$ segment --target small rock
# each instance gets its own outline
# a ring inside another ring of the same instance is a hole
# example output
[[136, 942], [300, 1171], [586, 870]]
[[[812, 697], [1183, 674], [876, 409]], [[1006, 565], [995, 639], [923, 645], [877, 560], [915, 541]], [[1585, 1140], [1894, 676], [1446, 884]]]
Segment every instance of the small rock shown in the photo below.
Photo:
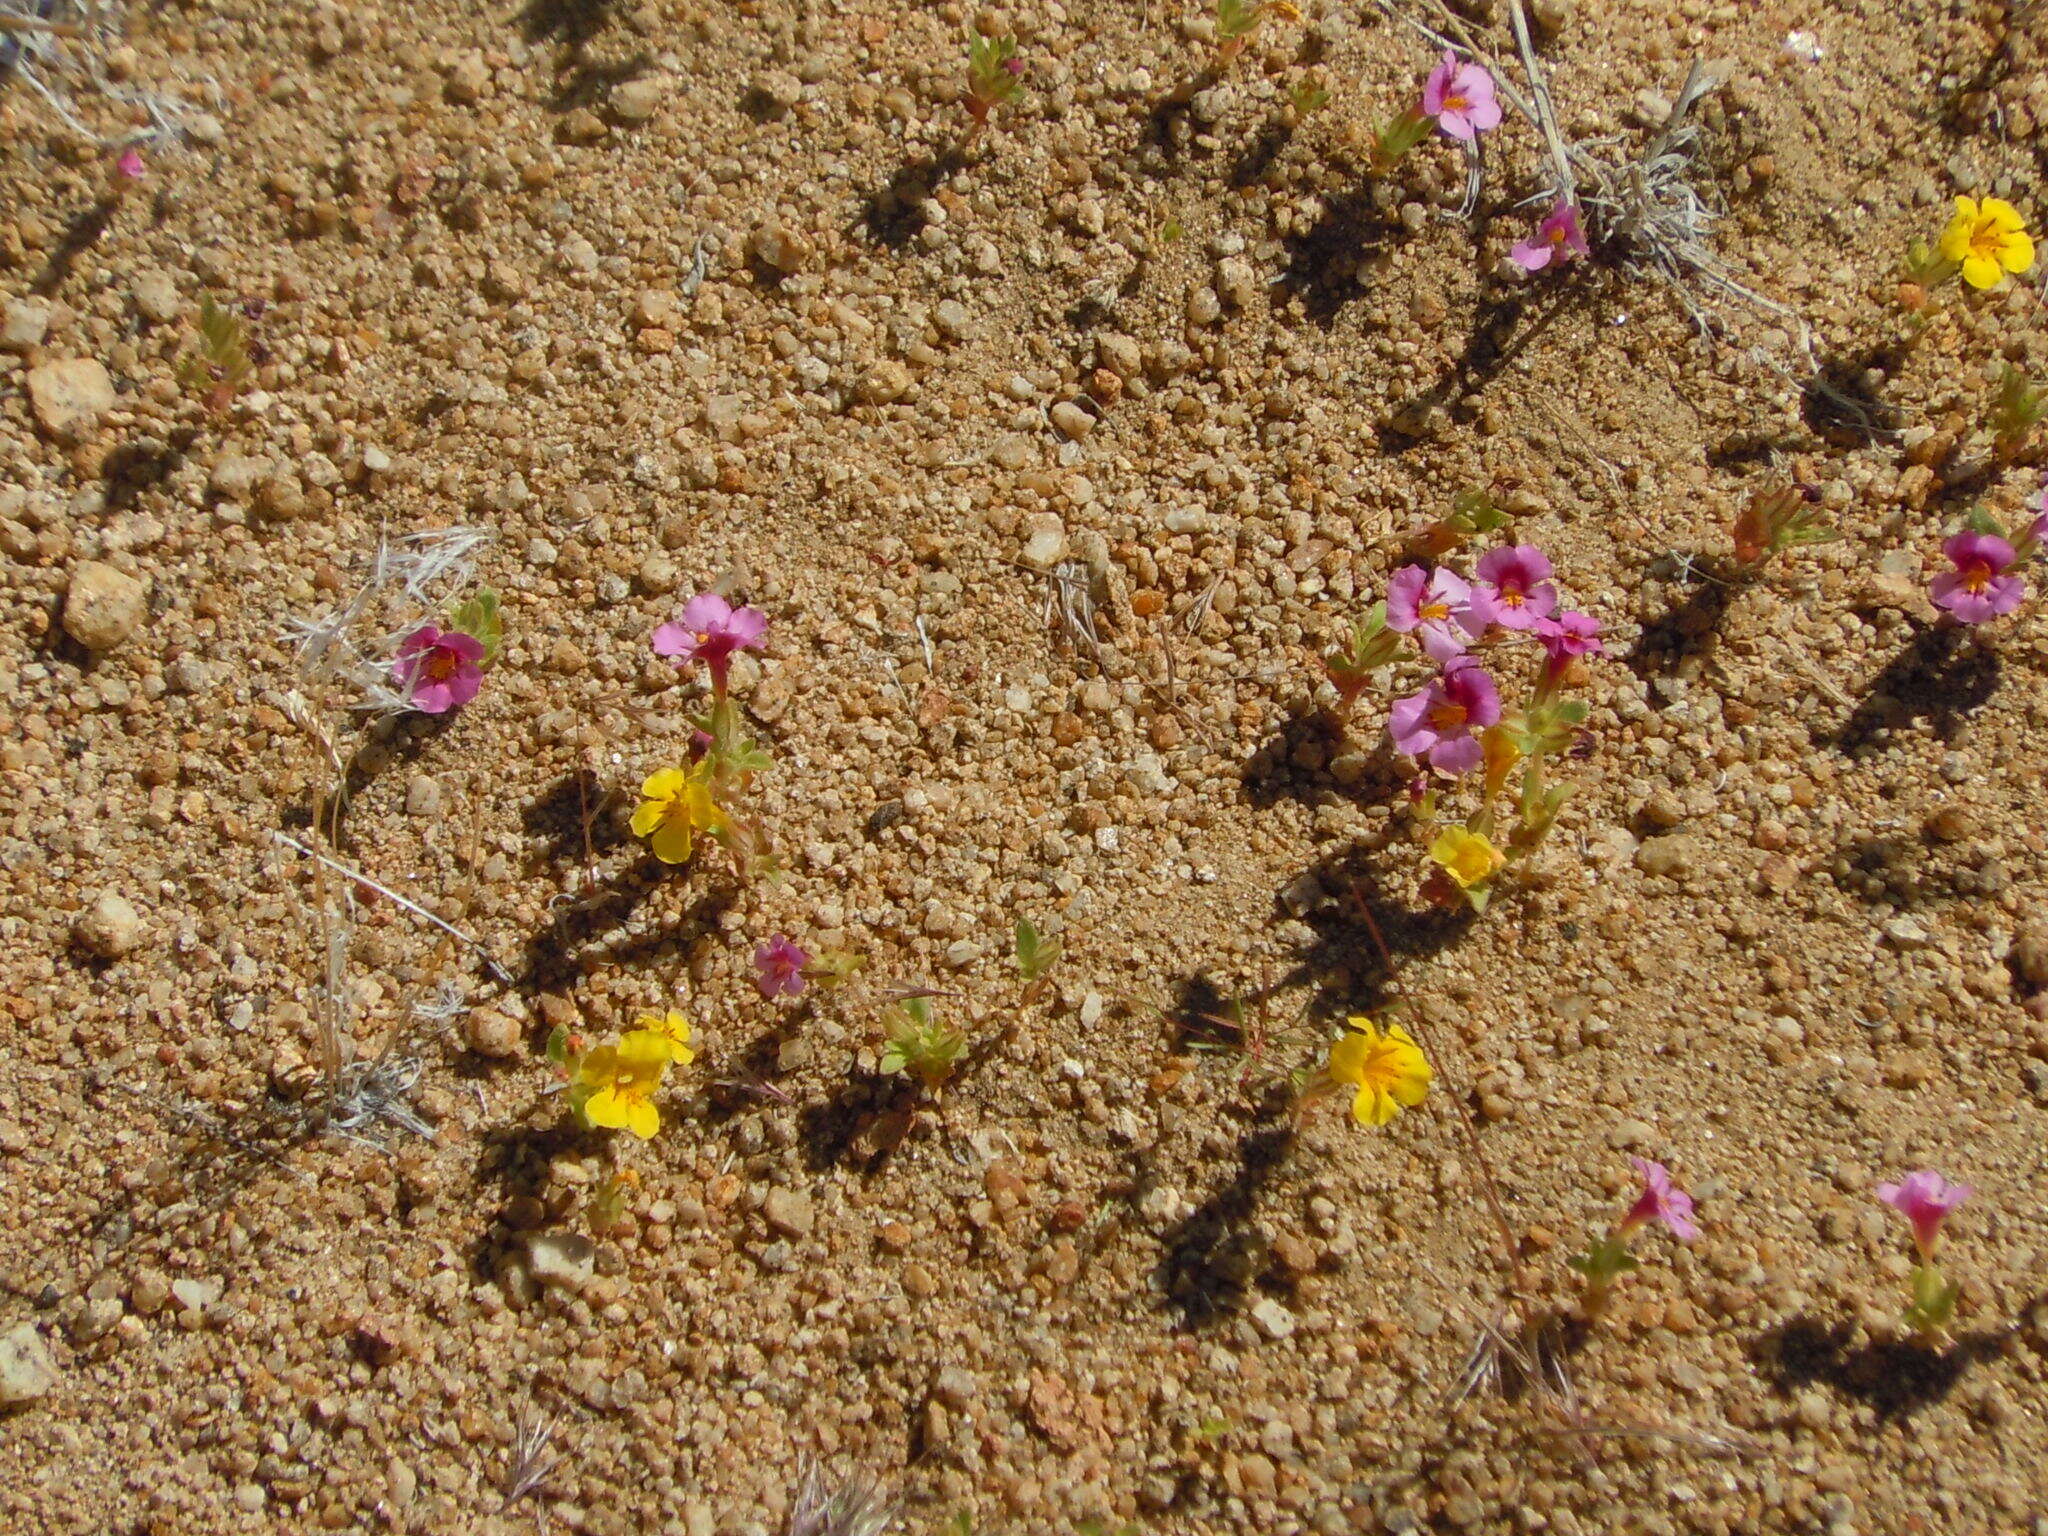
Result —
[[270, 475], [262, 481], [256, 493], [256, 507], [265, 516], [274, 521], [284, 522], [297, 519], [306, 510], [307, 500], [303, 486], [296, 474], [287, 472]]
[[1696, 865], [1698, 854], [1697, 840], [1690, 835], [1674, 833], [1647, 839], [1636, 850], [1633, 861], [1638, 869], [1652, 876], [1679, 877], [1691, 872]]
[[96, 654], [112, 650], [129, 638], [146, 618], [147, 590], [141, 581], [104, 562], [90, 561], [81, 564], [72, 572], [63, 613], [63, 629], [75, 642]]
[[1277, 1342], [1290, 1337], [1297, 1327], [1295, 1316], [1275, 1298], [1264, 1297], [1251, 1307], [1250, 1314], [1253, 1323], [1268, 1340]]
[[0, 316], [0, 349], [22, 353], [42, 345], [49, 331], [54, 307], [51, 300], [38, 297], [23, 297], [9, 301]]
[[1884, 924], [1883, 931], [1887, 940], [1900, 951], [1909, 951], [1925, 948], [1932, 937], [1923, 922], [1910, 915], [1901, 915]]
[[34, 1402], [50, 1394], [58, 1384], [57, 1366], [52, 1352], [33, 1322], [22, 1321], [0, 1337], [0, 1409], [10, 1409]]
[[480, 1007], [470, 1011], [465, 1021], [465, 1042], [471, 1051], [494, 1058], [509, 1058], [520, 1054], [524, 1030], [519, 1021], [498, 1010]]
[[408, 782], [406, 808], [408, 816], [430, 817], [439, 813], [442, 802], [442, 791], [438, 780], [428, 774], [416, 774]]
[[2048, 924], [2031, 923], [2021, 929], [2014, 939], [2010, 953], [2013, 964], [2023, 982], [2032, 989], [2048, 989]]
[[958, 1411], [967, 1409], [978, 1395], [974, 1377], [958, 1365], [948, 1365], [939, 1371], [933, 1386], [933, 1395], [948, 1408]]
[[75, 440], [90, 436], [102, 416], [117, 402], [113, 383], [104, 365], [94, 358], [52, 360], [28, 371], [27, 387], [36, 416], [45, 430], [58, 439]]
[[590, 1239], [578, 1233], [558, 1231], [533, 1234], [528, 1241], [528, 1267], [533, 1278], [541, 1283], [573, 1292], [581, 1291], [596, 1274], [596, 1246]]
[[1066, 554], [1067, 542], [1063, 521], [1056, 513], [1029, 513], [1024, 520], [1025, 539], [1022, 555], [1024, 562], [1046, 570], [1056, 563]]
[[1241, 257], [1230, 257], [1219, 263], [1217, 271], [1217, 291], [1224, 302], [1234, 309], [1247, 308], [1256, 299], [1259, 289], [1257, 275], [1249, 262]]
[[750, 241], [750, 251], [761, 263], [777, 272], [790, 273], [799, 270], [809, 259], [812, 249], [809, 240], [780, 222], [768, 223], [756, 230]]
[[1128, 381], [1138, 376], [1142, 369], [1141, 348], [1131, 337], [1110, 333], [1097, 336], [1097, 359], [1100, 366], [1124, 380]]
[[219, 1300], [224, 1290], [224, 1282], [218, 1278], [181, 1277], [170, 1284], [171, 1296], [181, 1310], [203, 1311]]
[[1096, 417], [1070, 399], [1056, 402], [1050, 409], [1049, 415], [1054, 427], [1069, 439], [1079, 439], [1088, 435], [1096, 423]]
[[269, 470], [268, 461], [261, 458], [227, 452], [216, 460], [209, 477], [209, 489], [215, 494], [236, 502], [247, 502], [257, 485]]
[[763, 1214], [772, 1227], [785, 1234], [798, 1237], [808, 1236], [814, 1228], [815, 1214], [812, 1197], [806, 1192], [776, 1187], [769, 1191], [763, 1204]]
[[668, 82], [660, 76], [648, 76], [622, 82], [613, 88], [610, 98], [611, 109], [622, 123], [638, 126], [651, 120], [668, 89]]
[[770, 69], [755, 77], [748, 96], [756, 111], [770, 119], [780, 117], [800, 101], [803, 89], [802, 81], [793, 73], [780, 69]]
[[888, 404], [900, 399], [911, 390], [913, 380], [908, 369], [901, 363], [893, 359], [883, 359], [877, 362], [862, 375], [858, 388], [860, 399], [871, 405]]
[[1659, 789], [1651, 794], [1644, 805], [1642, 815], [1649, 824], [1660, 829], [1668, 830], [1682, 823], [1685, 818], [1685, 809], [1675, 794], [1665, 789]]
[[159, 269], [151, 269], [138, 274], [131, 285], [131, 295], [137, 312], [152, 322], [163, 323], [176, 319], [182, 308], [177, 286], [169, 274]]
[[77, 917], [72, 928], [73, 940], [79, 947], [100, 958], [111, 960], [127, 955], [139, 946], [143, 937], [142, 920], [133, 905], [119, 893], [109, 890], [102, 892], [92, 905]]

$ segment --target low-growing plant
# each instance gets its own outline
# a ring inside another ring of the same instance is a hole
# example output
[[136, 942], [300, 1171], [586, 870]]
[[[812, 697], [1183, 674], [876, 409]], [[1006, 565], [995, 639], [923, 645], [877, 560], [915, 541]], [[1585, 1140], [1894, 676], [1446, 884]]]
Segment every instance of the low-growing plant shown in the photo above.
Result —
[[914, 994], [891, 1003], [883, 1014], [884, 1049], [879, 1066], [885, 1074], [904, 1074], [915, 1078], [929, 1093], [939, 1094], [966, 1053], [967, 1037], [955, 1027], [938, 1022], [928, 995]]
[[993, 113], [1013, 98], [1020, 87], [1024, 68], [1023, 61], [1016, 57], [1017, 41], [1013, 34], [987, 36], [977, 33], [970, 37], [968, 55], [968, 85], [962, 101], [971, 119], [968, 135], [970, 142], [986, 128]]
[[734, 813], [733, 802], [746, 791], [754, 774], [771, 766], [771, 759], [748, 732], [739, 709], [727, 692], [733, 655], [762, 646], [767, 626], [767, 616], [753, 607], [735, 608], [719, 594], [706, 592], [691, 598], [678, 619], [657, 627], [651, 640], [655, 653], [683, 667], [701, 661], [710, 676], [714, 696], [708, 714], [695, 718], [690, 762], [662, 768], [642, 782], [640, 803], [631, 822], [635, 835], [646, 838], [657, 859], [670, 865], [686, 862], [694, 851], [696, 835], [702, 832], [727, 849], [743, 873], [772, 866], [766, 829]]
[[209, 414], [224, 413], [253, 377], [246, 322], [236, 310], [218, 305], [210, 294], [201, 294], [193, 344], [178, 364], [177, 377], [181, 388], [201, 398]]
[[1660, 1222], [1681, 1242], [1692, 1242], [1700, 1231], [1693, 1221], [1693, 1198], [1673, 1183], [1667, 1169], [1660, 1163], [1632, 1156], [1630, 1160], [1642, 1180], [1642, 1191], [1620, 1220], [1590, 1243], [1587, 1251], [1566, 1261], [1586, 1279], [1581, 1311], [1590, 1322], [1603, 1313], [1612, 1285], [1620, 1276], [1641, 1266], [1629, 1250], [1634, 1235], [1651, 1221]]
[[1331, 92], [1321, 80], [1313, 76], [1305, 76], [1291, 87], [1287, 93], [1286, 100], [1297, 121], [1304, 120], [1327, 105], [1331, 98]]
[[2010, 532], [1981, 507], [1971, 508], [1964, 528], [1946, 539], [1940, 548], [1951, 567], [1937, 574], [1929, 584], [1929, 599], [1955, 623], [1973, 626], [2015, 611], [2027, 595], [2027, 583], [2019, 571], [2034, 560], [2048, 536], [2048, 491], [2035, 499], [2036, 516], [2024, 526]]
[[811, 956], [787, 936], [777, 933], [755, 950], [753, 961], [757, 986], [763, 997], [771, 1001], [780, 997], [796, 998], [805, 990], [807, 968], [811, 963]]
[[1752, 495], [1738, 514], [1733, 529], [1734, 553], [1738, 568], [1745, 574], [1760, 571], [1771, 559], [1791, 549], [1835, 541], [1840, 536], [1820, 520], [1818, 490], [1809, 486], [1796, 484], [1767, 486]]
[[1935, 1261], [1935, 1251], [1945, 1219], [1972, 1194], [1970, 1186], [1949, 1184], [1937, 1171], [1917, 1170], [1899, 1182], [1878, 1185], [1877, 1197], [1904, 1215], [1911, 1226], [1917, 1260], [1909, 1280], [1909, 1302], [1904, 1319], [1926, 1339], [1939, 1339], [1952, 1322], [1961, 1288], [1945, 1278]]
[[1024, 984], [1021, 1006], [1028, 1006], [1040, 996], [1048, 982], [1051, 969], [1060, 957], [1062, 942], [1059, 937], [1043, 935], [1028, 918], [1018, 917], [1015, 929], [1015, 956]]
[[613, 1040], [595, 1046], [559, 1025], [547, 1041], [547, 1057], [567, 1077], [569, 1113], [586, 1129], [625, 1129], [642, 1141], [650, 1139], [660, 1130], [660, 1113], [654, 1101], [671, 1065], [688, 1065], [696, 1056], [689, 1044], [692, 1028], [679, 1012], [639, 1014], [633, 1028]]
[[1304, 1108], [1325, 1097], [1350, 1094], [1350, 1115], [1360, 1126], [1379, 1127], [1390, 1123], [1401, 1111], [1421, 1104], [1435, 1075], [1421, 1047], [1401, 1024], [1382, 1025], [1369, 1015], [1354, 1015], [1346, 1019], [1344, 1032], [1331, 1043], [1324, 1064], [1306, 1081], [1299, 1100]]
[[2048, 414], [2048, 392], [2037, 386], [2018, 368], [2008, 363], [2003, 366], [1997, 388], [1988, 411], [1988, 421], [1994, 453], [2003, 461], [2009, 462], [2021, 454], [2036, 428]]
[[1230, 66], [1269, 14], [1288, 20], [1300, 20], [1301, 10], [1290, 0], [1215, 0], [1215, 33], [1218, 47], [1217, 66], [1219, 70]]

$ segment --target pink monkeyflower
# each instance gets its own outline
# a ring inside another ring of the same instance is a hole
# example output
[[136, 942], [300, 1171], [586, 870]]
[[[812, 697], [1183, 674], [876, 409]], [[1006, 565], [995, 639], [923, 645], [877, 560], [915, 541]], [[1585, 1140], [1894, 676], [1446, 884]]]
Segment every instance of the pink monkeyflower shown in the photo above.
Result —
[[1482, 765], [1485, 754], [1475, 731], [1495, 724], [1502, 714], [1497, 689], [1489, 674], [1471, 657], [1458, 656], [1446, 662], [1441, 676], [1415, 695], [1396, 701], [1390, 709], [1389, 733], [1397, 750], [1417, 759], [1427, 758], [1432, 768], [1448, 777], [1456, 777]]
[[1432, 659], [1443, 663], [1463, 652], [1468, 638], [1481, 632], [1485, 626], [1473, 618], [1470, 607], [1471, 586], [1442, 566], [1430, 571], [1415, 563], [1399, 568], [1390, 579], [1386, 607], [1386, 627], [1399, 633], [1418, 631], [1423, 648]]
[[1493, 549], [1479, 560], [1469, 605], [1472, 621], [1482, 628], [1490, 622], [1512, 630], [1533, 630], [1557, 608], [1557, 591], [1549, 580], [1553, 570], [1550, 560], [1534, 545], [1514, 545]]
[[1652, 1220], [1661, 1221], [1681, 1241], [1690, 1242], [1699, 1236], [1699, 1230], [1692, 1218], [1694, 1203], [1692, 1197], [1674, 1184], [1668, 1171], [1661, 1163], [1631, 1156], [1631, 1162], [1643, 1180], [1643, 1190], [1620, 1224], [1622, 1233], [1630, 1232]]
[[656, 654], [676, 659], [679, 665], [691, 660], [702, 660], [711, 672], [716, 693], [724, 694], [731, 655], [738, 650], [759, 648], [767, 626], [767, 615], [750, 606], [735, 609], [721, 596], [708, 592], [693, 597], [685, 606], [679, 619], [657, 627], [651, 640]]
[[802, 993], [805, 983], [804, 971], [811, 958], [808, 953], [783, 934], [775, 934], [757, 949], [754, 956], [757, 984], [764, 998], [773, 999], [780, 996], [795, 997]]
[[479, 691], [486, 648], [481, 640], [460, 631], [444, 631], [431, 624], [423, 624], [399, 642], [392, 667], [392, 679], [405, 693], [409, 706], [421, 712], [438, 715], [470, 702]]
[[1941, 549], [1954, 568], [1935, 577], [1928, 588], [1933, 603], [1964, 624], [1975, 624], [2014, 611], [2026, 593], [2023, 578], [2005, 573], [2017, 558], [2013, 546], [2001, 537], [1967, 530], [1946, 539]]
[[1589, 254], [1590, 248], [1581, 228], [1577, 208], [1572, 202], [1560, 200], [1539, 226], [1535, 235], [1514, 245], [1510, 252], [1510, 259], [1531, 273]]
[[1937, 1171], [1924, 1169], [1910, 1173], [1902, 1182], [1880, 1184], [1876, 1191], [1878, 1199], [1903, 1213], [1912, 1227], [1916, 1246], [1923, 1260], [1931, 1262], [1932, 1251], [1946, 1217], [1972, 1194], [1971, 1186], [1949, 1184]]
[[147, 170], [146, 161], [138, 148], [131, 146], [120, 154], [115, 163], [115, 171], [118, 178], [128, 181], [139, 181], [145, 177]]
[[1593, 617], [1577, 610], [1567, 610], [1553, 617], [1543, 617], [1532, 628], [1546, 651], [1553, 666], [1561, 667], [1571, 659], [1583, 655], [1602, 653], [1603, 647], [1598, 637], [1601, 626]]
[[1461, 142], [1473, 142], [1477, 133], [1497, 128], [1503, 116], [1489, 71], [1476, 62], [1460, 62], [1455, 52], [1447, 49], [1440, 63], [1427, 79], [1422, 96], [1423, 115], [1435, 120], [1443, 134]]

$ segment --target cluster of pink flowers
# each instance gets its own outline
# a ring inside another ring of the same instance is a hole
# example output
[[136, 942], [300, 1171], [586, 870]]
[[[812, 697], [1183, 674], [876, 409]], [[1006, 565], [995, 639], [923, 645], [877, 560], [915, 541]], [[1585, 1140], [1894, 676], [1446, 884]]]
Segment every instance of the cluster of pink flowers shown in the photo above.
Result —
[[1561, 609], [1550, 560], [1534, 545], [1512, 545], [1493, 550], [1480, 559], [1470, 583], [1444, 567], [1403, 566], [1390, 580], [1386, 605], [1387, 629], [1412, 634], [1443, 671], [1421, 691], [1391, 706], [1389, 731], [1397, 749], [1448, 776], [1457, 777], [1481, 765], [1483, 752], [1477, 733], [1498, 722], [1502, 712], [1498, 689], [1491, 675], [1466, 651], [1494, 630], [1532, 635], [1546, 654], [1543, 689], [1554, 686], [1574, 658], [1601, 651], [1598, 621], [1577, 610]]

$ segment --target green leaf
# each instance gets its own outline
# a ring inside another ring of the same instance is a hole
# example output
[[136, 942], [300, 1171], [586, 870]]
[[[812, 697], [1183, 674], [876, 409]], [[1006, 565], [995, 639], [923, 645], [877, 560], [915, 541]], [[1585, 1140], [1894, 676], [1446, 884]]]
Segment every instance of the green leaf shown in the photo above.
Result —
[[1049, 939], [1041, 935], [1028, 918], [1020, 917], [1016, 925], [1016, 956], [1020, 971], [1027, 984], [1037, 983], [1058, 959], [1062, 943], [1056, 936]]
[[495, 661], [502, 643], [503, 625], [498, 595], [490, 587], [482, 587], [454, 610], [448, 626], [455, 631], [469, 635], [479, 641], [484, 647], [483, 665], [487, 667]]
[[558, 1024], [551, 1032], [546, 1043], [546, 1057], [553, 1064], [565, 1070], [569, 1067], [569, 1032], [566, 1026]]

